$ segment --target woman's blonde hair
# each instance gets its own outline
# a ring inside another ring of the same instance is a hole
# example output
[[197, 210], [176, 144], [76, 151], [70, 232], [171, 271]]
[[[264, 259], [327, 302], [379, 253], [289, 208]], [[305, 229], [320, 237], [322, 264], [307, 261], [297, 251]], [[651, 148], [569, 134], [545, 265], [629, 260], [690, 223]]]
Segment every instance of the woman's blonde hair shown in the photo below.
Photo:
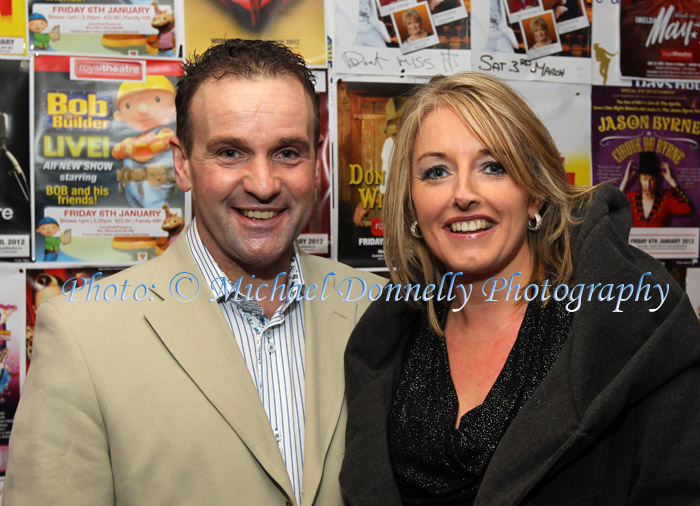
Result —
[[415, 9], [407, 9], [402, 15], [402, 21], [405, 26], [408, 19], [412, 19], [420, 24], [422, 28], [423, 20], [421, 14]]
[[530, 31], [534, 31], [536, 27], [538, 27], [542, 28], [545, 32], [545, 34], [548, 34], [549, 28], [546, 21], [543, 17], [538, 16], [530, 20]]
[[[572, 262], [570, 246], [570, 228], [576, 221], [572, 214], [574, 204], [578, 197], [590, 192], [588, 188], [577, 188], [568, 181], [559, 151], [543, 123], [516, 92], [495, 77], [475, 72], [466, 72], [450, 76], [437, 76], [415, 90], [403, 110], [392, 156], [384, 204], [384, 252], [393, 282], [401, 284], [430, 283], [437, 285], [447, 269], [432, 253], [424, 241], [411, 236], [409, 230], [416, 217], [411, 194], [413, 148], [422, 123], [430, 113], [442, 108], [448, 108], [460, 117], [469, 130], [503, 167], [510, 178], [531, 197], [542, 202], [542, 227], [537, 231], [528, 231], [528, 244], [533, 261], [532, 282], [542, 283], [549, 275], [554, 283], [567, 283], [572, 275]], [[433, 299], [426, 302], [431, 326], [441, 335]]]

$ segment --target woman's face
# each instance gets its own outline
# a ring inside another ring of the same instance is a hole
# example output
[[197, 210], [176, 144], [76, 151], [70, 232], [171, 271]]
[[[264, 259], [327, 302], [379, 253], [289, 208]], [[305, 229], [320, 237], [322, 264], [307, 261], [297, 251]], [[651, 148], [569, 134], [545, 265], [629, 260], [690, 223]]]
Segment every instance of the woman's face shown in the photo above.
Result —
[[547, 39], [547, 33], [546, 28], [540, 25], [535, 25], [533, 32], [533, 35], [535, 43], [541, 43], [546, 41]]
[[409, 16], [406, 20], [406, 28], [409, 37], [417, 35], [422, 32], [422, 26], [420, 20]]
[[418, 133], [412, 158], [412, 197], [416, 215], [425, 242], [435, 256], [451, 271], [464, 273], [467, 277], [476, 280], [499, 276], [509, 277], [517, 271], [528, 277], [531, 270], [531, 257], [527, 242], [527, 220], [539, 210], [539, 204], [516, 185], [503, 168], [451, 109], [442, 108], [428, 114]]

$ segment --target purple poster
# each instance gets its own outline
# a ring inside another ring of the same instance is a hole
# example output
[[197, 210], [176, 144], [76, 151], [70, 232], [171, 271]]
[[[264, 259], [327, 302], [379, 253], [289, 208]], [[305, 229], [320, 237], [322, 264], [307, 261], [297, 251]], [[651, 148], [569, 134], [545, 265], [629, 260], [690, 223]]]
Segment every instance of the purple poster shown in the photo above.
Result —
[[698, 258], [698, 228], [700, 224], [700, 119], [700, 93], [691, 90], [594, 86], [592, 94], [592, 151], [593, 183], [608, 183], [616, 186], [625, 193], [630, 202], [634, 228], [630, 237], [631, 243], [659, 258]]

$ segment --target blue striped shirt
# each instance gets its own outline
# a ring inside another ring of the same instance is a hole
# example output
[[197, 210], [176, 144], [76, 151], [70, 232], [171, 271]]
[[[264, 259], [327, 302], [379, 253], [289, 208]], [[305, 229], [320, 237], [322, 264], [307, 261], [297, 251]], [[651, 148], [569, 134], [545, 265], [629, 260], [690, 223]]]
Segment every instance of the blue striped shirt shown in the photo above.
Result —
[[287, 285], [277, 289], [272, 296], [278, 300], [283, 297], [283, 302], [271, 317], [266, 316], [251, 292], [251, 299], [247, 299], [248, 288], [237, 280], [228, 280], [202, 242], [197, 230], [195, 219], [186, 233], [186, 239], [191, 253], [215, 297], [237, 343], [265, 410], [288, 472], [298, 505], [301, 501], [305, 420], [305, 396], [304, 392], [305, 372], [305, 341], [303, 301], [296, 294], [303, 294], [304, 282], [295, 249], [287, 278]]

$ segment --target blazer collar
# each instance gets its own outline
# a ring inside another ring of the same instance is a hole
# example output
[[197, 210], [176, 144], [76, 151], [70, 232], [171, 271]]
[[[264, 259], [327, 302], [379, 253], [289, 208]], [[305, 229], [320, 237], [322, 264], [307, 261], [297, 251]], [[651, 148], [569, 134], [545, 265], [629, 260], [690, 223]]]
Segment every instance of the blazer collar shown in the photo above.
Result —
[[[344, 400], [344, 381], [343, 356], [349, 333], [356, 320], [357, 304], [341, 301], [337, 295], [336, 286], [339, 281], [333, 273], [324, 268], [328, 263], [300, 251], [299, 259], [308, 293], [311, 284], [317, 284], [316, 296], [312, 300], [304, 301], [304, 314], [306, 361], [305, 393], [306, 411], [304, 458], [303, 491], [302, 506], [307, 506], [313, 503], [323, 474], [324, 464], [333, 436], [337, 429]], [[322, 294], [324, 280], [326, 287]], [[322, 295], [328, 299], [321, 300]]]
[[[238, 347], [217, 303], [210, 301], [212, 295], [187, 246], [184, 233], [156, 261], [150, 288], [162, 301], [158, 303], [151, 303], [145, 313], [145, 318], [173, 357], [241, 439], [269, 475], [290, 498], [294, 497], [292, 486], [269, 421]], [[196, 294], [190, 302], [181, 302], [175, 298]]]

